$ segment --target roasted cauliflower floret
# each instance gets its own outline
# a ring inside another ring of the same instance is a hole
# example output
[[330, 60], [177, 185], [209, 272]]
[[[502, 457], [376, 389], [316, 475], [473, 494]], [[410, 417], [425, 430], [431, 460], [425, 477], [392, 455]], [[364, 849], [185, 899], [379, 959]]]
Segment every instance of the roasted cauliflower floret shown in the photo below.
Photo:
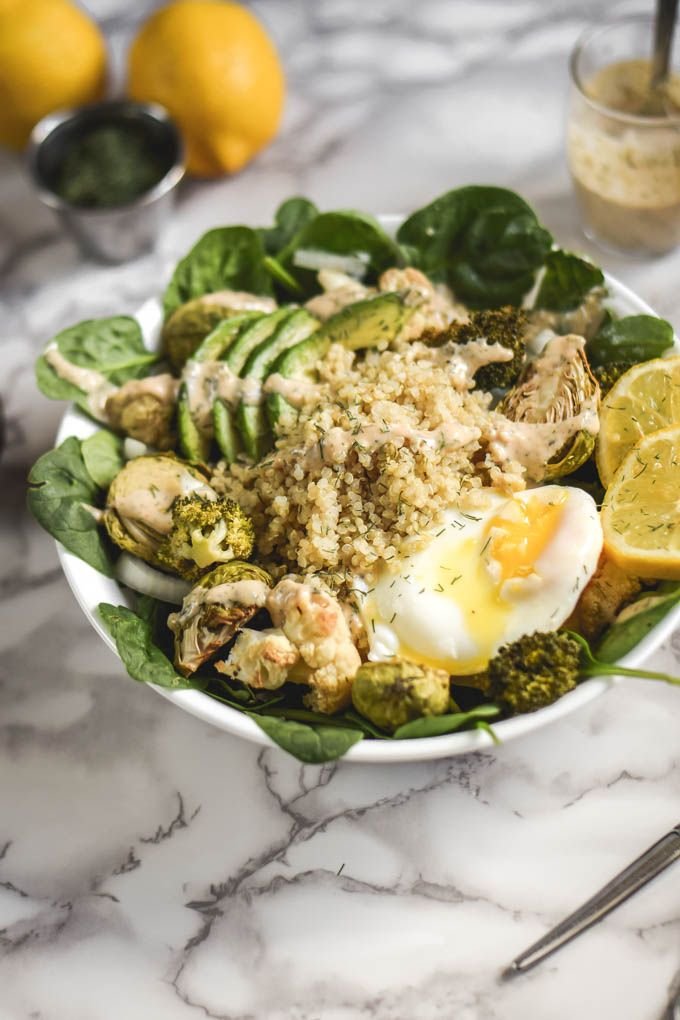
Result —
[[360, 656], [352, 640], [346, 616], [340, 603], [318, 584], [284, 578], [267, 595], [265, 606], [271, 617], [274, 627], [259, 633], [250, 631], [239, 636], [227, 660], [216, 667], [221, 672], [256, 687], [275, 690], [285, 681], [302, 684], [309, 688], [302, 701], [311, 709], [328, 715], [345, 708], [350, 702], [352, 681], [361, 664]]
[[294, 681], [307, 683], [310, 689], [303, 701], [312, 709], [329, 715], [350, 703], [352, 681], [361, 664], [360, 656], [352, 640], [346, 616], [339, 602], [331, 594], [311, 584], [284, 577], [269, 594], [266, 604], [275, 627], [280, 629], [299, 652], [302, 666], [307, 667], [309, 674], [302, 679], [304, 671], [297, 670], [297, 677], [291, 677]]
[[254, 544], [254, 527], [251, 519], [234, 500], [224, 497], [207, 498], [198, 494], [176, 499], [171, 508], [172, 520], [171, 530], [157, 551], [157, 560], [164, 566], [188, 580], [195, 580], [211, 566], [235, 559], [246, 560], [252, 555]]
[[105, 417], [113, 429], [159, 450], [171, 450], [177, 441], [173, 428], [179, 382], [168, 373], [139, 380], [129, 380], [107, 399], [105, 405]]
[[227, 675], [253, 688], [259, 689], [276, 690], [290, 679], [290, 671], [300, 660], [300, 653], [280, 629], [267, 629], [260, 631], [245, 628], [239, 634], [230, 653], [228, 662], [216, 662], [215, 667], [217, 671]]
[[368, 662], [363, 664], [358, 671], [352, 687], [352, 699], [355, 709], [382, 729], [392, 732], [409, 721], [425, 716], [440, 715], [446, 712], [450, 703], [449, 675], [444, 670], [421, 666], [414, 663], [399, 660], [388, 662]]

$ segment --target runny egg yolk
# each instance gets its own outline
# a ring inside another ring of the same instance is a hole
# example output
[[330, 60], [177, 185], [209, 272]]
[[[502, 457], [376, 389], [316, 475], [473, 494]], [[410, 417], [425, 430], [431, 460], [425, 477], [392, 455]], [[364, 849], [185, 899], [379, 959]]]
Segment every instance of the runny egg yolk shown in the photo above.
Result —
[[567, 493], [549, 503], [542, 503], [536, 500], [510, 500], [504, 513], [492, 517], [489, 523], [489, 556], [500, 567], [500, 580], [527, 577], [535, 572], [536, 562], [559, 528]]

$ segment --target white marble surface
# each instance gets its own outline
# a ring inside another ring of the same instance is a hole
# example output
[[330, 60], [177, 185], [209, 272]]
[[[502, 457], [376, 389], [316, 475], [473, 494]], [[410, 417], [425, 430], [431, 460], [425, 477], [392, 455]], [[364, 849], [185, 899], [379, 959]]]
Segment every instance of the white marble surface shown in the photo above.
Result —
[[[53, 545], [25, 515], [23, 487], [27, 466], [51, 441], [62, 409], [38, 396], [31, 377], [33, 355], [48, 336], [79, 318], [130, 311], [161, 285], [170, 264], [204, 229], [219, 222], [266, 220], [283, 196], [303, 191], [324, 207], [353, 205], [378, 211], [410, 210], [452, 185], [489, 181], [521, 190], [564, 244], [582, 246], [562, 154], [567, 52], [586, 21], [610, 6], [554, 0], [419, 0], [299, 0], [256, 4], [281, 46], [291, 81], [285, 131], [257, 163], [235, 179], [185, 187], [174, 223], [154, 255], [115, 270], [85, 263], [30, 192], [17, 159], [0, 155], [0, 385], [9, 415], [9, 433], [0, 490], [0, 1020], [189, 1020], [201, 1016], [246, 1020], [527, 1020], [658, 1020], [680, 970], [680, 870], [671, 870], [599, 926], [530, 974], [503, 985], [498, 978], [502, 966], [678, 820], [680, 796], [679, 696], [676, 689], [628, 681], [576, 714], [523, 741], [487, 753], [420, 766], [302, 768], [275, 750], [261, 751], [183, 715], [149, 690], [134, 684], [85, 623], [58, 569]], [[595, 253], [599, 261], [680, 326], [680, 254], [644, 264]], [[119, 54], [144, 5], [125, 0], [90, 0]], [[680, 634], [652, 660], [658, 668], [678, 669]]]

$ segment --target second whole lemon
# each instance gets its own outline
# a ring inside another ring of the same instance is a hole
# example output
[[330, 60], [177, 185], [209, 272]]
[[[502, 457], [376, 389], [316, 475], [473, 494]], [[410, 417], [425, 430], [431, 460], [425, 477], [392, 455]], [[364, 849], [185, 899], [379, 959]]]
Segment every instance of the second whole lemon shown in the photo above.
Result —
[[129, 55], [129, 95], [138, 101], [157, 101], [167, 108], [180, 127], [187, 148], [187, 169], [195, 175], [207, 177], [238, 171], [275, 136], [281, 118], [285, 88], [284, 74], [276, 49], [258, 19], [241, 5], [224, 0], [176, 0], [151, 15], [133, 42]]

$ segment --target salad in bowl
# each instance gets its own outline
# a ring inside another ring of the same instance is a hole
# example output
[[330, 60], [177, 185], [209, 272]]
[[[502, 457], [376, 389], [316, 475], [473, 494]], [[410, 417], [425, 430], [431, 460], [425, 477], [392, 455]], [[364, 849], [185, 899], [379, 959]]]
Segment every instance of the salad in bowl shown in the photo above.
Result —
[[678, 682], [634, 667], [647, 635], [660, 635], [680, 600], [680, 545], [675, 536], [680, 434], [680, 365], [672, 329], [587, 259], [559, 248], [523, 198], [498, 187], [468, 186], [448, 192], [404, 220], [376, 219], [355, 211], [321, 212], [303, 197], [283, 202], [271, 228], [219, 227], [206, 233], [177, 266], [160, 302], [152, 298], [138, 315], [89, 320], [62, 331], [47, 344], [37, 363], [37, 381], [45, 396], [71, 401], [56, 448], [39, 458], [29, 477], [29, 504], [36, 518], [61, 544], [64, 567], [75, 594], [135, 680], [150, 683], [189, 711], [247, 738], [277, 744], [306, 762], [340, 758], [379, 761], [436, 756], [469, 750], [525, 731], [605, 688], [589, 678], [626, 674]]

